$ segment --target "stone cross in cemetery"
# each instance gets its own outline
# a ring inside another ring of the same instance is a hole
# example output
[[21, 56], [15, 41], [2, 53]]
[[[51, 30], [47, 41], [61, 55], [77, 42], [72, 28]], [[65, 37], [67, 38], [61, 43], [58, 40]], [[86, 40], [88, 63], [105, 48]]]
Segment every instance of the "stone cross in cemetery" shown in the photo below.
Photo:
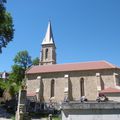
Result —
[[[21, 88], [21, 90], [19, 90], [18, 104], [17, 109], [16, 116], [16, 120], [28, 120], [28, 117], [26, 110], [26, 96], [27, 90], [26, 92], [26, 87], [24, 84]], [[30, 120], [30, 117], [29, 119]]]

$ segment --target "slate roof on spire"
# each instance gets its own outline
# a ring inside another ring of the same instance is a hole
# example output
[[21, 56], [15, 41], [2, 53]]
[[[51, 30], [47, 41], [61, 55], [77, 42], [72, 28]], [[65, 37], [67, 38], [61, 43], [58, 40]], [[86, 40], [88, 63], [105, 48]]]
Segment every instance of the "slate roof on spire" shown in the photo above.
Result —
[[51, 22], [49, 20], [48, 24], [47, 31], [44, 39], [43, 40], [42, 45], [47, 44], [54, 44], [54, 40], [52, 31]]

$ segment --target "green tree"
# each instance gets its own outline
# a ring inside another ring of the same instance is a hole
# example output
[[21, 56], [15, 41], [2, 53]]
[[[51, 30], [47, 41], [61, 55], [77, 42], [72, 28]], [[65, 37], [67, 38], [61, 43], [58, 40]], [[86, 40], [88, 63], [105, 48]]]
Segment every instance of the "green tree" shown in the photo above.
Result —
[[24, 77], [25, 73], [25, 71], [21, 66], [17, 65], [13, 65], [12, 67], [12, 71], [10, 75], [9, 76], [9, 80], [18, 84], [18, 85], [21, 84], [22, 81]]
[[32, 60], [32, 64], [35, 65], [39, 65], [39, 58], [37, 56], [36, 58]]
[[20, 86], [21, 85], [19, 85], [14, 82], [10, 80], [5, 80], [7, 81], [1, 80], [0, 83], [0, 88], [4, 91], [4, 95], [3, 96], [5, 100], [9, 100], [13, 98], [11, 97], [14, 97], [15, 94], [18, 93]]
[[32, 65], [32, 62], [31, 57], [27, 51], [25, 50], [23, 51], [19, 51], [15, 57], [14, 60], [15, 63], [12, 67], [12, 71], [10, 75], [9, 76], [9, 80], [16, 83], [16, 84], [20, 85], [25, 77], [25, 73], [26, 69]]
[[5, 6], [4, 8], [4, 3], [6, 3], [6, 0], [0, 0], [0, 54], [2, 52], [2, 48], [7, 46], [7, 44], [11, 41], [12, 41], [14, 33], [13, 25], [13, 21], [11, 16], [9, 12], [7, 12]]
[[25, 50], [26, 51], [22, 51], [18, 52], [14, 59], [14, 62], [18, 65], [20, 66], [25, 70], [32, 65], [32, 62], [31, 57], [27, 51]]

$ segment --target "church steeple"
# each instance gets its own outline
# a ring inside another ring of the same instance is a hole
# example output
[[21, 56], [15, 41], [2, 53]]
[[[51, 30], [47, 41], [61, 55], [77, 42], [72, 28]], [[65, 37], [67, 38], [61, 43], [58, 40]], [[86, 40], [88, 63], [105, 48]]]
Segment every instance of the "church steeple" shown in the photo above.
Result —
[[46, 34], [42, 42], [42, 48], [40, 61], [40, 65], [57, 64], [56, 63], [56, 49], [53, 35], [52, 30], [51, 23], [49, 20], [47, 29]]
[[54, 44], [54, 40], [52, 31], [51, 22], [49, 20], [48, 24], [47, 31], [44, 39], [43, 40], [42, 45], [47, 44]]

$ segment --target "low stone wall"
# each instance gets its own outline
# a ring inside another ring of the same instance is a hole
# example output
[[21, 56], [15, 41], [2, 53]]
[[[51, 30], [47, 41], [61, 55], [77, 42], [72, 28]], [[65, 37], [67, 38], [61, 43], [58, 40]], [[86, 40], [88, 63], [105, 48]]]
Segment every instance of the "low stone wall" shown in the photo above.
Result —
[[102, 103], [92, 102], [81, 103], [79, 102], [71, 102], [69, 103], [62, 103], [62, 120], [120, 120], [120, 103], [114, 102], [100, 102]]

